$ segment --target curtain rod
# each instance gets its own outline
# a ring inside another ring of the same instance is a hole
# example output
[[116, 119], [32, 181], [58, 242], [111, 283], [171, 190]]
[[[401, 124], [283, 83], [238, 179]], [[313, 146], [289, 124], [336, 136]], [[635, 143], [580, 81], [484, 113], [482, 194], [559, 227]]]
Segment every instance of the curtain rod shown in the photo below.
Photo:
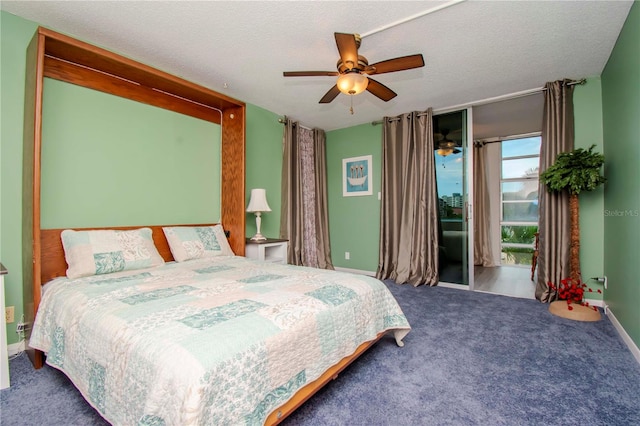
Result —
[[[282, 117], [280, 117], [278, 118], [278, 122], [282, 124], [286, 124], [289, 121], [291, 121], [286, 115]], [[293, 122], [292, 125], [294, 126], [298, 126], [304, 129], [308, 130], [312, 130], [314, 129], [305, 126], [297, 122]]]
[[[546, 87], [541, 87], [539, 88], [531, 89], [527, 90], [485, 99], [443, 108], [433, 111], [434, 114], [454, 111], [474, 106], [478, 106], [501, 101], [505, 100], [509, 100], [531, 95], [537, 93], [547, 91]], [[586, 77], [578, 80], [572, 80], [567, 83], [568, 86], [578, 85], [582, 85], [586, 83]], [[371, 122], [371, 125], [378, 125], [383, 123], [383, 120], [379, 120]]]
[[481, 147], [487, 144], [507, 141], [517, 139], [522, 139], [524, 138], [540, 136], [542, 132], [535, 132], [520, 134], [512, 135], [500, 137], [495, 137], [483, 139], [476, 139], [473, 141], [475, 146]]
[[[384, 120], [378, 120], [380, 121], [375, 121], [371, 122], [371, 125], [376, 125], [383, 124], [384, 122]], [[391, 121], [398, 121], [401, 119], [398, 117], [392, 117], [387, 120]], [[417, 116], [420, 117], [428, 114], [426, 113], [418, 113]], [[411, 118], [409, 117], [411, 116], [407, 116], [407, 119]]]

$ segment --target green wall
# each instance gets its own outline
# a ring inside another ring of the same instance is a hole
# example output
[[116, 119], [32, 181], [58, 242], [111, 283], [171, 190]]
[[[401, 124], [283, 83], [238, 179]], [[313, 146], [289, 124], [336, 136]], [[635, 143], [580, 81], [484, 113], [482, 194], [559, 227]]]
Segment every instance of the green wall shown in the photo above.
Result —
[[[603, 294], [597, 293], [598, 289], [603, 290], [602, 284], [589, 278], [604, 276], [604, 218], [602, 214], [604, 206], [604, 185], [593, 191], [581, 193], [579, 198], [580, 210], [580, 261], [582, 278], [593, 291], [586, 296], [588, 299], [603, 300]], [[574, 110], [575, 148], [588, 148], [595, 144], [595, 151], [603, 153], [602, 100], [601, 81], [599, 77], [592, 77], [587, 79], [587, 84], [575, 86], [574, 95]]]
[[208, 223], [220, 221], [221, 136], [219, 125], [192, 117], [74, 85], [46, 78], [44, 83], [43, 108], [41, 224], [43, 228], [172, 224], [185, 223]]
[[15, 322], [7, 325], [7, 339], [9, 344], [18, 342], [16, 331], [16, 322], [20, 320], [23, 313], [22, 292], [22, 178], [22, 153], [25, 79], [26, 49], [38, 25], [0, 10], [0, 85], [1, 97], [0, 120], [0, 214], [0, 260], [8, 270], [9, 274], [5, 276], [5, 302], [7, 306], [15, 306]]
[[[245, 206], [248, 205], [251, 189], [256, 188], [266, 188], [267, 201], [272, 211], [262, 214], [261, 233], [269, 238], [278, 238], [280, 229], [281, 183], [282, 155], [283, 125], [277, 121], [279, 116], [264, 109], [248, 104], [246, 114], [246, 195]], [[251, 237], [256, 233], [255, 215], [247, 212], [246, 223], [246, 236]]]
[[[328, 202], [330, 237], [333, 266], [364, 271], [375, 272], [378, 266], [380, 222], [380, 203], [378, 193], [381, 189], [382, 125], [374, 126], [369, 123], [357, 126], [328, 132], [326, 139]], [[355, 196], [343, 197], [342, 188], [342, 159], [356, 156], [372, 155], [373, 194], [368, 196]], [[350, 260], [345, 260], [345, 252], [350, 252]]]
[[638, 347], [640, 347], [640, 280], [638, 276], [638, 260], [640, 256], [640, 74], [640, 2], [634, 2], [620, 35], [602, 75], [603, 118], [605, 166], [607, 181], [604, 196], [604, 269], [609, 281], [609, 287], [605, 294], [605, 299], [612, 312]]

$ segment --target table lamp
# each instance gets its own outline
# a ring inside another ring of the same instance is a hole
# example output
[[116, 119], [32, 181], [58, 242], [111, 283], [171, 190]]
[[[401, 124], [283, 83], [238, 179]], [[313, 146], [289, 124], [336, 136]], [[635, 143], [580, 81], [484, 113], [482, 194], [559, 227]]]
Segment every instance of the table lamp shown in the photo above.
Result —
[[257, 231], [255, 235], [249, 239], [253, 241], [263, 241], [268, 239], [261, 234], [261, 212], [270, 212], [271, 210], [267, 202], [265, 189], [251, 189], [251, 195], [250, 200], [246, 211], [251, 213], [255, 213], [256, 219], [256, 227]]

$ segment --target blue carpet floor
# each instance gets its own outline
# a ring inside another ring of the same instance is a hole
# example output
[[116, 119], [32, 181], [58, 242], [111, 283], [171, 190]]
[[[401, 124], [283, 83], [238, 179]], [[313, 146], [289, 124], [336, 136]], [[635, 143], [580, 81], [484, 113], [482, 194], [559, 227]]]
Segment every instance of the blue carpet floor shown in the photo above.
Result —
[[[384, 338], [284, 422], [286, 426], [301, 425], [640, 425], [640, 366], [623, 343], [608, 319], [593, 323], [576, 322], [551, 315], [544, 304], [534, 301], [445, 288], [387, 284], [399, 302], [412, 326], [403, 348], [398, 348], [392, 338]], [[34, 371], [24, 356], [10, 362], [12, 387], [0, 392], [0, 424], [5, 425], [100, 425], [106, 423], [83, 399], [62, 373], [48, 367]]]

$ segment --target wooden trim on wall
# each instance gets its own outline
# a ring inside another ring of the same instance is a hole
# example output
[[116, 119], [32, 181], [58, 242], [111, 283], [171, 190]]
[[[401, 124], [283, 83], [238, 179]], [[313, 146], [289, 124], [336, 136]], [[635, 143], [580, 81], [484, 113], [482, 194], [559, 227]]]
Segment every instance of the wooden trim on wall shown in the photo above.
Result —
[[[32, 324], [35, 318], [35, 314], [40, 301], [40, 264], [38, 260], [41, 254], [40, 239], [40, 181], [42, 113], [42, 93], [44, 62], [44, 37], [37, 32], [27, 47], [26, 57], [23, 148], [22, 227], [23, 290], [23, 303], [24, 321]], [[44, 357], [41, 352], [27, 349], [27, 354], [36, 368], [42, 367], [44, 363]], [[28, 343], [31, 333], [31, 327], [26, 327], [25, 332], [25, 338]]]
[[229, 241], [232, 249], [236, 255], [244, 256], [245, 252], [246, 233], [245, 228], [246, 215], [245, 208], [245, 143], [245, 112], [244, 108], [232, 108], [225, 111], [223, 115], [222, 138], [228, 142], [222, 146], [221, 159], [222, 175], [226, 178], [222, 179], [221, 198], [221, 220], [226, 230], [230, 231]]
[[221, 124], [221, 111], [149, 88], [136, 83], [101, 72], [74, 64], [55, 58], [47, 56], [45, 60], [45, 69], [44, 76], [121, 97], [158, 107], [218, 124]]
[[117, 54], [45, 28], [40, 27], [38, 32], [46, 37], [45, 55], [118, 77], [151, 88], [175, 95], [175, 96], [220, 110], [246, 105], [242, 102], [178, 77]]

